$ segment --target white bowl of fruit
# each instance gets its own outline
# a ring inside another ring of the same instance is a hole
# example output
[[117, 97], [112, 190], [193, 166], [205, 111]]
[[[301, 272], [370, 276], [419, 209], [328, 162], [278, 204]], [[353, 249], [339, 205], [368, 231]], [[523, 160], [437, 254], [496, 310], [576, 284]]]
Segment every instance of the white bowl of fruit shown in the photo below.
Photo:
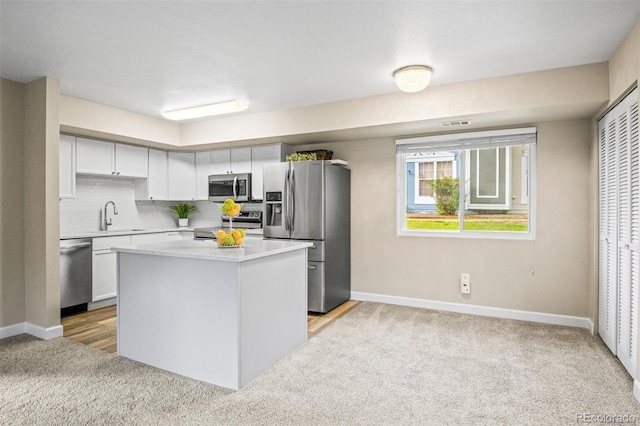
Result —
[[216, 237], [217, 243], [219, 248], [225, 248], [242, 247], [246, 233], [244, 229], [221, 229], [216, 232]]

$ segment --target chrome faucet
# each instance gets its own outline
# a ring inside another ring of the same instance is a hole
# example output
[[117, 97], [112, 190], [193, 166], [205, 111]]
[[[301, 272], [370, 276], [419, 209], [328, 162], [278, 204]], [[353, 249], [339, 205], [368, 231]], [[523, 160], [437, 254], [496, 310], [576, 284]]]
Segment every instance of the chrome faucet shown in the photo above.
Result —
[[108, 226], [112, 225], [112, 220], [111, 218], [107, 218], [107, 208], [109, 204], [113, 204], [113, 211], [114, 215], [118, 215], [118, 211], [116, 206], [114, 202], [112, 201], [107, 201], [109, 202], [105, 203], [103, 215], [103, 230], [106, 231], [108, 230]]

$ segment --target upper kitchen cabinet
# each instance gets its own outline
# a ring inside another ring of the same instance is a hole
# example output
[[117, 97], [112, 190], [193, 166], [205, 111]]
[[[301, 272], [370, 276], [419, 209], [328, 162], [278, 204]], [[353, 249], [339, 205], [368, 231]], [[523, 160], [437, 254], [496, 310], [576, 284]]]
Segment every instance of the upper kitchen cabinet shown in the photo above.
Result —
[[219, 150], [211, 151], [211, 157], [212, 167], [211, 165], [212, 174], [251, 173], [252, 151], [252, 147], [246, 147], [244, 148], [236, 148], [228, 150]]
[[114, 143], [110, 142], [105, 142], [82, 138], [77, 137], [76, 140], [76, 169], [77, 173], [95, 174], [104, 175], [110, 175], [114, 174], [115, 151]]
[[216, 173], [213, 166], [213, 157], [211, 151], [203, 151], [199, 152], [196, 152], [196, 200], [208, 200], [208, 176]]
[[75, 137], [67, 135], [60, 135], [59, 146], [59, 198], [75, 198], [76, 194], [76, 167], [75, 154], [76, 150], [75, 145]]
[[135, 196], [136, 200], [168, 200], [168, 152], [154, 149], [148, 149], [148, 179], [144, 180], [138, 180], [136, 184]]
[[147, 178], [148, 176], [148, 148], [116, 143], [115, 146], [115, 166], [114, 168], [117, 174], [121, 176]]
[[245, 148], [241, 148], [231, 149], [231, 162], [230, 166], [231, 170], [231, 173], [251, 173], [252, 165], [252, 147], [247, 147]]
[[77, 173], [143, 178], [148, 178], [148, 150], [147, 148], [110, 142], [101, 141], [83, 138], [76, 138], [76, 169]]
[[184, 201], [196, 199], [196, 157], [194, 152], [168, 152], [168, 200], [180, 200]]
[[251, 170], [252, 176], [252, 198], [255, 200], [263, 200], [263, 168], [264, 164], [281, 162], [285, 161], [285, 157], [293, 152], [292, 146], [281, 144], [276, 145], [257, 146], [252, 148], [252, 166]]

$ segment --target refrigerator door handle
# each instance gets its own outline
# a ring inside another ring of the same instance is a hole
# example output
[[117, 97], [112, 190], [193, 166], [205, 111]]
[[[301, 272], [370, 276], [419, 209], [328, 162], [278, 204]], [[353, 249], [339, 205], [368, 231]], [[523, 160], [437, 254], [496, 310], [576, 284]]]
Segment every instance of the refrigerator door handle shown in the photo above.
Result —
[[284, 207], [283, 212], [285, 223], [285, 231], [289, 231], [290, 227], [289, 220], [289, 178], [290, 171], [288, 168], [287, 171], [285, 175], [284, 190], [285, 194], [284, 199]]
[[294, 231], [295, 217], [296, 200], [295, 199], [295, 169], [291, 168], [290, 183], [290, 191], [292, 204], [291, 202], [291, 208], [290, 227], [292, 232]]

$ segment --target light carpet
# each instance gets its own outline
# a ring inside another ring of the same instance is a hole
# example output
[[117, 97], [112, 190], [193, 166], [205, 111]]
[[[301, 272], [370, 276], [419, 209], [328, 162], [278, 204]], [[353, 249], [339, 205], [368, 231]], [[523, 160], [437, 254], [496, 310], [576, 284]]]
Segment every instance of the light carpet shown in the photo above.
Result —
[[43, 341], [26, 335], [0, 340], [0, 424], [59, 425], [101, 424], [206, 425], [222, 424], [273, 425], [379, 425], [576, 424], [581, 415], [628, 416], [640, 423], [640, 406], [633, 397], [631, 378], [599, 339], [580, 329], [474, 316], [374, 303], [362, 303], [238, 392], [232, 391], [187, 378], [84, 346], [65, 338]]

